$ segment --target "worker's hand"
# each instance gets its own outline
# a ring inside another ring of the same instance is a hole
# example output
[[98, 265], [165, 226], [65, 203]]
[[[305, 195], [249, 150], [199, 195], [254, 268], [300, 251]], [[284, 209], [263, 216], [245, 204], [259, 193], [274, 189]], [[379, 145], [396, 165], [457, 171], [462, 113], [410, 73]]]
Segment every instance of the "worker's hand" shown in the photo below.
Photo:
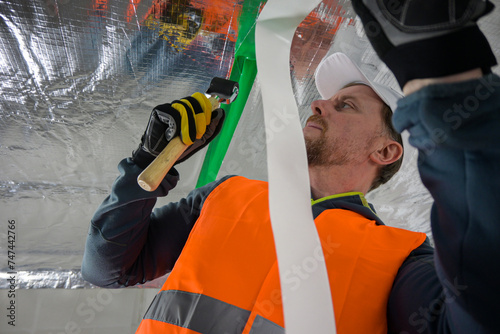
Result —
[[484, 0], [417, 1], [405, 0], [394, 1], [390, 0], [352, 0], [352, 4], [355, 11], [361, 19], [367, 36], [381, 60], [392, 70], [402, 89], [407, 81], [414, 79], [431, 78], [447, 76], [478, 68], [482, 69], [484, 73], [489, 73], [491, 67], [497, 63], [487, 40], [477, 26], [476, 21], [481, 17], [491, 12], [494, 7], [490, 1]]
[[180, 136], [182, 142], [189, 146], [176, 163], [182, 162], [207, 145], [220, 131], [224, 118], [224, 111], [221, 109], [212, 110], [212, 105], [203, 93], [196, 93], [191, 96], [165, 104], [159, 105], [154, 108], [151, 114], [148, 125], [144, 134], [141, 139], [141, 143], [138, 149], [133, 152], [133, 159], [136, 164], [143, 168], [147, 167], [162, 150], [167, 146], [171, 139]]

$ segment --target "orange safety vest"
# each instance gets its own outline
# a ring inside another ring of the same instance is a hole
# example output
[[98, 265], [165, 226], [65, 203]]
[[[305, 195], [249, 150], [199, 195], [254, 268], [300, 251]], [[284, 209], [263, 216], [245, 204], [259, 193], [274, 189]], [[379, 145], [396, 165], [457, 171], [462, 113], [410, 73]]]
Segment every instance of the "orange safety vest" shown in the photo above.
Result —
[[[232, 177], [215, 188], [206, 199], [198, 220], [194, 226], [181, 254], [163, 287], [153, 301], [136, 333], [263, 333], [268, 334], [283, 333], [284, 324], [280, 285], [273, 236], [269, 217], [268, 186], [266, 182], [251, 180], [241, 177]], [[357, 213], [342, 209], [330, 209], [324, 211], [314, 220], [322, 243], [322, 252], [316, 249], [311, 256], [297, 261], [297, 266], [283, 276], [283, 283], [293, 288], [308, 278], [321, 262], [326, 260], [338, 333], [387, 333], [386, 307], [390, 291], [399, 268], [410, 252], [422, 244], [426, 238], [425, 234], [413, 232], [377, 224]]]

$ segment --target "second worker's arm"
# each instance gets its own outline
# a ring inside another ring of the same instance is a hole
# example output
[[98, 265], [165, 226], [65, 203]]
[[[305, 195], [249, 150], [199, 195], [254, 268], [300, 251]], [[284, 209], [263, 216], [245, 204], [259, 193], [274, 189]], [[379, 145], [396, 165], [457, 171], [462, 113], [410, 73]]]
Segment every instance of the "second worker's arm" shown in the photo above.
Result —
[[419, 150], [419, 170], [422, 180], [434, 199], [431, 215], [431, 225], [435, 243], [434, 258], [424, 249], [407, 260], [398, 273], [388, 303], [389, 333], [497, 333], [500, 327], [498, 299], [500, 292], [498, 284], [500, 280], [500, 227], [498, 223], [500, 194], [500, 78], [489, 72], [497, 62], [488, 42], [476, 23], [478, 19], [492, 10], [493, 6], [489, 1], [473, 0], [431, 1], [395, 1], [353, 0], [353, 6], [362, 21], [371, 43], [379, 56], [393, 72], [407, 97], [399, 102], [393, 118], [397, 131], [409, 130], [410, 143]]

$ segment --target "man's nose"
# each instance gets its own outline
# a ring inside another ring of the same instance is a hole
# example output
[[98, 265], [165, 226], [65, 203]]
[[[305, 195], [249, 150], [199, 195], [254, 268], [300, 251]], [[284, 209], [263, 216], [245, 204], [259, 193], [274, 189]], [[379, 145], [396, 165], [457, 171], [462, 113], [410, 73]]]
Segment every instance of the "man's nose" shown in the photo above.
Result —
[[317, 115], [325, 117], [326, 116], [327, 116], [329, 108], [328, 103], [330, 102], [327, 100], [316, 100], [311, 103], [311, 109], [313, 113], [313, 115]]
[[316, 100], [311, 103], [311, 108], [313, 115], [317, 115], [324, 116], [325, 114], [324, 104], [324, 100]]

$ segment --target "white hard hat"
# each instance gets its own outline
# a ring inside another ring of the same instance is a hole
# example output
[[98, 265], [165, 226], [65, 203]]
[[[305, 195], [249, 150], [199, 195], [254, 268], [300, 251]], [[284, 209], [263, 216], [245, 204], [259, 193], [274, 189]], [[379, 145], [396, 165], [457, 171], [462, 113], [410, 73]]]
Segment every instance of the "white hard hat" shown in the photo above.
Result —
[[400, 93], [389, 87], [373, 82], [366, 77], [357, 66], [343, 53], [335, 53], [325, 58], [324, 58], [318, 66], [315, 73], [315, 80], [317, 89], [323, 99], [329, 99], [345, 86], [351, 83], [359, 83], [364, 84], [372, 88], [379, 97], [390, 107], [393, 112], [396, 109], [398, 100], [403, 97]]

